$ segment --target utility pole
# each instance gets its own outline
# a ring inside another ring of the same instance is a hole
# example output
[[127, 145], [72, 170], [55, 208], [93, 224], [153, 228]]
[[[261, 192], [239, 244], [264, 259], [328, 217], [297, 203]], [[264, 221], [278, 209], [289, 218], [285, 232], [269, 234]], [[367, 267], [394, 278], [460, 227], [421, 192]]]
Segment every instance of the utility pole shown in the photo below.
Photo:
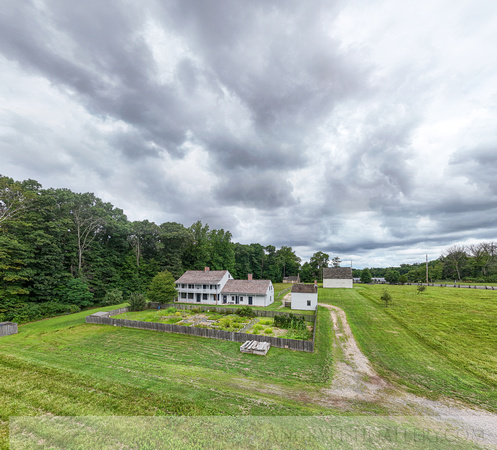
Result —
[[426, 253], [426, 284], [428, 284], [428, 256]]

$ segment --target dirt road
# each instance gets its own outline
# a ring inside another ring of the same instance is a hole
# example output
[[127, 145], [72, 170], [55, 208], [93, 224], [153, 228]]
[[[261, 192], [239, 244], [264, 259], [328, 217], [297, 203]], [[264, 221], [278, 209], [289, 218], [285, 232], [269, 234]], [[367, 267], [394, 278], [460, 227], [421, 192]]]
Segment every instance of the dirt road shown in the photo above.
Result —
[[474, 408], [470, 408], [463, 404], [451, 400], [439, 401], [433, 401], [410, 394], [380, 377], [373, 368], [369, 361], [359, 348], [354, 338], [343, 310], [335, 306], [319, 304], [330, 311], [334, 332], [334, 342], [335, 354], [341, 358], [335, 358], [333, 380], [330, 389], [323, 389], [320, 403], [337, 404], [337, 400], [344, 402], [352, 401], [371, 402], [386, 408], [394, 415], [418, 416], [420, 421], [424, 421], [432, 426], [434, 421], [439, 422], [441, 427], [445, 424], [458, 430], [460, 435], [488, 448], [497, 448], [497, 414]]

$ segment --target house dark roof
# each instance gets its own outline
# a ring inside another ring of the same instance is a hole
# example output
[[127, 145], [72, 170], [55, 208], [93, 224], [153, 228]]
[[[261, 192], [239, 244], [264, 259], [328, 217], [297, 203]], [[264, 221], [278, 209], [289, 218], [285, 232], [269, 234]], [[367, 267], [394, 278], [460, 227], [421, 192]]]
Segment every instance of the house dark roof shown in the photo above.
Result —
[[318, 289], [316, 285], [312, 284], [293, 284], [291, 291], [293, 293], [317, 293]]
[[300, 280], [299, 275], [295, 276], [291, 276], [285, 277], [282, 279], [288, 281], [293, 282], [299, 282]]
[[352, 279], [352, 268], [348, 267], [333, 267], [331, 268], [324, 268], [323, 271], [323, 279]]
[[266, 294], [271, 282], [270, 280], [234, 280], [232, 279], [227, 281], [221, 292], [223, 294], [257, 294], [262, 295]]
[[217, 271], [215, 270], [201, 271], [197, 271], [189, 270], [184, 273], [175, 283], [181, 283], [185, 284], [189, 283], [194, 284], [205, 284], [216, 283], [220, 282], [225, 275], [228, 271], [226, 270]]

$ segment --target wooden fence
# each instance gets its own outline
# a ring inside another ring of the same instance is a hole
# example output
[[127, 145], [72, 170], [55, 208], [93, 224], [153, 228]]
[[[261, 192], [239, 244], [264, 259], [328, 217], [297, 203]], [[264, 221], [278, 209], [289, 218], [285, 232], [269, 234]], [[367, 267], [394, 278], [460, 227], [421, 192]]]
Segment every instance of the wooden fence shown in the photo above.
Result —
[[[108, 316], [127, 312], [127, 308], [120, 308], [122, 309], [107, 312], [110, 313], [106, 316], [98, 315], [91, 315], [86, 317], [86, 323], [108, 325], [141, 329], [183, 334], [238, 342], [243, 342], [250, 340], [269, 343], [273, 346], [279, 348], [286, 348], [294, 350], [310, 352], [314, 352], [314, 343], [316, 328], [316, 315], [310, 316], [314, 324], [314, 331], [312, 341], [308, 341], [278, 338], [269, 336], [249, 334], [245, 333], [231, 332], [206, 328], [193, 327], [170, 324], [151, 322], [147, 322], [124, 319], [114, 319]], [[176, 307], [180, 305], [169, 305]]]
[[[188, 310], [197, 309], [201, 311], [214, 310], [214, 309], [220, 313], [235, 314], [239, 314], [239, 308], [233, 308], [210, 305], [166, 304], [161, 304], [157, 302], [148, 302], [148, 308], [155, 309], [165, 309], [172, 307], [179, 309]], [[272, 318], [278, 315], [287, 315], [289, 312], [286, 312], [270, 310], [263, 310], [251, 309], [255, 316], [260, 317], [270, 317]], [[305, 321], [314, 322], [316, 315], [306, 314], [295, 314], [290, 312], [296, 316], [303, 316]]]
[[18, 333], [18, 325], [17, 323], [9, 322], [4, 322], [0, 323], [0, 336], [6, 336]]

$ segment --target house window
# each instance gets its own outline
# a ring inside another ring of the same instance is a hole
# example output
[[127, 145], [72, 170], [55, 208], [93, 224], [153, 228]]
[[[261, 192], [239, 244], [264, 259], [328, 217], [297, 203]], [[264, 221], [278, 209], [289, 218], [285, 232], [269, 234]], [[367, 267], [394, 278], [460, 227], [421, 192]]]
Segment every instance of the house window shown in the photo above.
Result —
[[215, 289], [215, 285], [210, 285], [210, 289], [213, 290]]
[[187, 297], [186, 294], [187, 293], [181, 293], [181, 298], [185, 299]]
[[204, 290], [208, 289], [208, 285], [205, 285], [204, 283], [203, 288]]
[[243, 302], [243, 296], [240, 296], [240, 302]]
[[181, 284], [181, 288], [185, 288], [186, 286], [186, 284]]
[[194, 294], [192, 293], [188, 293], [188, 299], [193, 299], [194, 298]]
[[204, 293], [203, 296], [203, 300], [207, 300], [208, 298], [208, 294]]
[[254, 297], [250, 296], [248, 298], [248, 304], [251, 305], [253, 304], [253, 298]]
[[309, 300], [307, 300], [307, 306], [311, 306], [311, 301]]
[[223, 295], [223, 303], [227, 303], [227, 296], [225, 295]]
[[192, 284], [188, 284], [188, 289], [194, 289], [194, 285]]

